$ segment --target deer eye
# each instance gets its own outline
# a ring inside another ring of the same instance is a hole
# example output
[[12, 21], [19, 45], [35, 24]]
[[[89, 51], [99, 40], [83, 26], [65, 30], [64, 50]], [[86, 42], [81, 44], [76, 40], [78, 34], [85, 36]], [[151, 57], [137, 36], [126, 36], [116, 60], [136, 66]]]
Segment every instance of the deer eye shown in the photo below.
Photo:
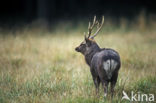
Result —
[[86, 46], [86, 43], [82, 42], [84, 43], [79, 44], [82, 46]]

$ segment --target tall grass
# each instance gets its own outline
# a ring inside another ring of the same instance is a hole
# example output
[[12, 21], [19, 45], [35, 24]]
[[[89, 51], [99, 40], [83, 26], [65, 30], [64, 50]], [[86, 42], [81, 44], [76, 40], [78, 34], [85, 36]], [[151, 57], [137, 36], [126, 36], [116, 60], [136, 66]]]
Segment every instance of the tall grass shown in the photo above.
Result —
[[[108, 95], [108, 98], [103, 99], [103, 90], [101, 86], [100, 91], [100, 96], [98, 99], [95, 95], [95, 90], [89, 68], [86, 64], [82, 55], [74, 51], [74, 48], [80, 44], [83, 40], [83, 35], [82, 31], [83, 27], [79, 26], [78, 30], [66, 31], [59, 29], [55, 32], [48, 32], [40, 30], [36, 28], [32, 29], [25, 28], [21, 31], [9, 32], [0, 32], [0, 98], [0, 103], [63, 103], [111, 103], [110, 95]], [[123, 90], [129, 93], [133, 91], [145, 93], [152, 93], [156, 95], [156, 68], [156, 53], [156, 31], [153, 30], [144, 32], [135, 30], [127, 31], [122, 32], [122, 30], [110, 32], [105, 32], [104, 30], [95, 38], [97, 43], [102, 47], [108, 48], [112, 48], [118, 51], [121, 57], [122, 64], [117, 84], [115, 90], [115, 95], [112, 101], [113, 103], [128, 102], [126, 101], [121, 101], [122, 93]], [[127, 25], [124, 19], [122, 26]]]

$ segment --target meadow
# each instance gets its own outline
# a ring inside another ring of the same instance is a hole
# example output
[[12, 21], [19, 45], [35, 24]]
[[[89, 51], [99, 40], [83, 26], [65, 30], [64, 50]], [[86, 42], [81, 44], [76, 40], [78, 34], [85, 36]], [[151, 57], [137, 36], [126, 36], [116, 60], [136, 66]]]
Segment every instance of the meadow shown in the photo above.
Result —
[[130, 103], [126, 100], [121, 100], [123, 90], [130, 95], [131, 91], [142, 93], [153, 94], [156, 96], [156, 29], [148, 29], [144, 28], [144, 25], [138, 26], [142, 29], [137, 30], [133, 29], [131, 30], [124, 28], [125, 24], [124, 19], [122, 25], [119, 27], [122, 29], [108, 28], [105, 26], [95, 39], [98, 44], [103, 48], [112, 48], [119, 52], [121, 59], [122, 66], [119, 72], [119, 76], [117, 84], [115, 88], [115, 95], [112, 101], [109, 94], [107, 98], [103, 98], [103, 90], [101, 86], [100, 91], [100, 96], [98, 99], [95, 94], [95, 89], [89, 68], [85, 62], [84, 57], [79, 53], [75, 52], [75, 47], [79, 45], [83, 41], [84, 37], [83, 32], [87, 30], [87, 26], [80, 23], [80, 24], [72, 30], [70, 23], [66, 26], [66, 25], [56, 27], [55, 31], [51, 32], [35, 27], [26, 27], [22, 29], [4, 31], [0, 31], [0, 103], [111, 103]]

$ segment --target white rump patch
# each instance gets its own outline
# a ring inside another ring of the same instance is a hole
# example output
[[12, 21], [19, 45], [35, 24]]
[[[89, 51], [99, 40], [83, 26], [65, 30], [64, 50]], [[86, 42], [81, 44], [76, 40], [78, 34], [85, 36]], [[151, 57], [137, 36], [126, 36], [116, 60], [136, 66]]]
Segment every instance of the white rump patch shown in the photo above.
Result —
[[117, 62], [115, 60], [111, 59], [108, 60], [104, 62], [103, 63], [104, 70], [105, 70], [109, 80], [110, 79], [111, 79], [113, 71], [114, 71], [117, 65]]

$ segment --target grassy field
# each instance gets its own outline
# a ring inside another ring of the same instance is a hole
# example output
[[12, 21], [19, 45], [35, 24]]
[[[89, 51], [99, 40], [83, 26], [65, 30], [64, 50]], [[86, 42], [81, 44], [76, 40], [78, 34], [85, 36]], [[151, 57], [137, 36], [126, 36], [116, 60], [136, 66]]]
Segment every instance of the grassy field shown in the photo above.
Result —
[[[103, 90], [101, 86], [100, 90], [100, 98], [96, 98], [94, 85], [92, 79], [89, 68], [86, 64], [83, 56], [79, 53], [75, 52], [75, 47], [78, 46], [83, 39], [83, 30], [74, 30], [70, 31], [67, 27], [68, 31], [61, 31], [49, 32], [41, 31], [37, 29], [24, 29], [20, 31], [0, 32], [0, 103], [111, 103], [110, 95], [104, 99], [103, 96]], [[97, 43], [102, 47], [108, 48], [112, 48], [118, 51], [121, 57], [122, 65], [120, 70], [117, 84], [115, 88], [115, 95], [112, 101], [114, 103], [127, 103], [127, 100], [121, 101], [122, 95], [123, 90], [130, 94], [131, 91], [143, 93], [154, 94], [156, 95], [156, 31], [134, 31], [136, 30], [128, 31], [123, 31], [118, 30], [110, 32], [100, 32], [98, 36], [95, 38]]]

